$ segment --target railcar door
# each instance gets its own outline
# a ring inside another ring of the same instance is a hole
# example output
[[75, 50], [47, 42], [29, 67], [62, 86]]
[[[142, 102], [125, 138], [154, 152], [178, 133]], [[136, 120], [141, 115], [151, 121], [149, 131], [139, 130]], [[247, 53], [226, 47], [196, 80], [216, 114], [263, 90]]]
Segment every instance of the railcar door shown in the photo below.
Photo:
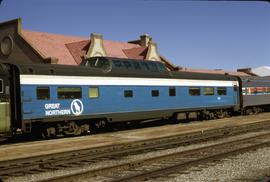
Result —
[[234, 104], [237, 105], [239, 104], [239, 87], [236, 85], [233, 86], [234, 92]]
[[10, 101], [9, 86], [9, 82], [8, 75], [3, 76], [5, 75], [0, 74], [0, 135], [5, 135], [11, 132], [11, 126]]

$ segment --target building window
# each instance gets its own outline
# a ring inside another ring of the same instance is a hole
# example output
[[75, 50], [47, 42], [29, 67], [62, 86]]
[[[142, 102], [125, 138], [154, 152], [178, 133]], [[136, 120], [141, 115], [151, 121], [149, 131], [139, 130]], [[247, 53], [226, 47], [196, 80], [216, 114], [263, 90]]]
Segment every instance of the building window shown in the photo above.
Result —
[[99, 96], [99, 88], [97, 87], [90, 87], [88, 93], [89, 98], [98, 98]]
[[159, 90], [152, 90], [152, 97], [158, 97], [159, 95]]
[[189, 95], [192, 96], [199, 96], [200, 94], [200, 88], [198, 87], [190, 87], [189, 90]]
[[133, 91], [131, 90], [125, 90], [124, 93], [124, 97], [133, 97]]
[[176, 88], [174, 87], [170, 87], [169, 90], [169, 96], [176, 96]]
[[36, 90], [36, 95], [38, 100], [49, 100], [50, 98], [50, 88], [48, 87], [37, 87]]
[[83, 96], [82, 95], [81, 87], [60, 87], [57, 89], [57, 93], [58, 99], [79, 99]]
[[227, 95], [227, 91], [226, 87], [218, 87], [217, 90], [218, 95]]
[[214, 95], [214, 87], [204, 87], [204, 95], [208, 96], [213, 95]]

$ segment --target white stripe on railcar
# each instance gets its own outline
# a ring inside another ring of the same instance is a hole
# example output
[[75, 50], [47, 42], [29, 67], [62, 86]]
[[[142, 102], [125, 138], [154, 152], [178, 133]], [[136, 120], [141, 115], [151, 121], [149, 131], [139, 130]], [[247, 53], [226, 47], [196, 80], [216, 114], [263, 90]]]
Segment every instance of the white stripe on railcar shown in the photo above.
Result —
[[79, 76], [66, 76], [46, 75], [20, 75], [21, 84], [26, 85], [111, 85], [120, 86], [120, 85], [127, 86], [231, 86], [238, 85], [238, 81], [205, 80], [201, 80], [181, 79], [174, 79], [152, 78], [140, 78], [118, 77], [101, 77]]

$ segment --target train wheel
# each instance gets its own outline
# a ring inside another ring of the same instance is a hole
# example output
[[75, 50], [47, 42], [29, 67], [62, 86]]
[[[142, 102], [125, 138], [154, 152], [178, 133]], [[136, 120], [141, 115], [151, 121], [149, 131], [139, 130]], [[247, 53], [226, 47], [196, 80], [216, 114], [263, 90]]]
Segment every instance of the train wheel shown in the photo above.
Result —
[[56, 137], [56, 131], [55, 127], [50, 127], [43, 129], [43, 131], [41, 133], [41, 135], [43, 139], [47, 139]]
[[247, 114], [245, 115], [252, 115], [253, 114], [252, 109], [247, 109], [245, 113]]
[[256, 114], [263, 112], [263, 109], [259, 107], [253, 107], [253, 113]]
[[80, 126], [81, 130], [83, 135], [88, 135], [92, 133], [90, 129], [90, 128], [89, 124], [84, 124]]
[[62, 132], [67, 136], [77, 136], [82, 134], [82, 128], [79, 126], [74, 122], [69, 122], [66, 127], [66, 128], [67, 129]]

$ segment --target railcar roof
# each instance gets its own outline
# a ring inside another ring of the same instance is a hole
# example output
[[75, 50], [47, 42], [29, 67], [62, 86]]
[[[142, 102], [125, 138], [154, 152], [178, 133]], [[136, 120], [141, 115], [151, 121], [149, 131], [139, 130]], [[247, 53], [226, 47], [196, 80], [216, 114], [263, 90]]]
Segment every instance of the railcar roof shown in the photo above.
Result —
[[144, 71], [138, 72], [133, 71], [113, 70], [105, 71], [101, 69], [84, 66], [78, 66], [60, 65], [38, 64], [31, 64], [33, 65], [25, 64], [19, 64], [21, 65], [17, 65], [20, 71], [20, 74], [24, 74], [43, 75], [53, 75], [74, 76], [96, 76], [113, 77], [111, 76], [120, 77], [147, 77], [152, 78], [150, 77], [157, 78], [168, 78], [170, 77], [169, 72], [160, 73], [156, 72], [148, 72]]
[[182, 71], [177, 72], [173, 71], [174, 72], [171, 72], [172, 77], [177, 78], [190, 79], [207, 80], [223, 80], [234, 81], [238, 81], [238, 77], [236, 76], [227, 75], [215, 74], [205, 73], [201, 73], [185, 72], [186, 71], [180, 72]]
[[250, 76], [246, 77], [241, 77], [241, 78], [243, 85], [243, 86], [250, 87], [270, 87], [270, 77], [263, 77], [253, 76]]
[[200, 73], [182, 72], [174, 71], [154, 72], [142, 70], [138, 71], [139, 70], [116, 69], [105, 70], [86, 66], [74, 66], [64, 65], [42, 64], [17, 64], [18, 69], [20, 70], [20, 74], [46, 75], [52, 75], [75, 76], [93, 76], [116, 77], [122, 77], [155, 78], [163, 78], [186, 79], [210, 80], [227, 80], [236, 81], [238, 80], [236, 76], [224, 75], [216, 74]]

